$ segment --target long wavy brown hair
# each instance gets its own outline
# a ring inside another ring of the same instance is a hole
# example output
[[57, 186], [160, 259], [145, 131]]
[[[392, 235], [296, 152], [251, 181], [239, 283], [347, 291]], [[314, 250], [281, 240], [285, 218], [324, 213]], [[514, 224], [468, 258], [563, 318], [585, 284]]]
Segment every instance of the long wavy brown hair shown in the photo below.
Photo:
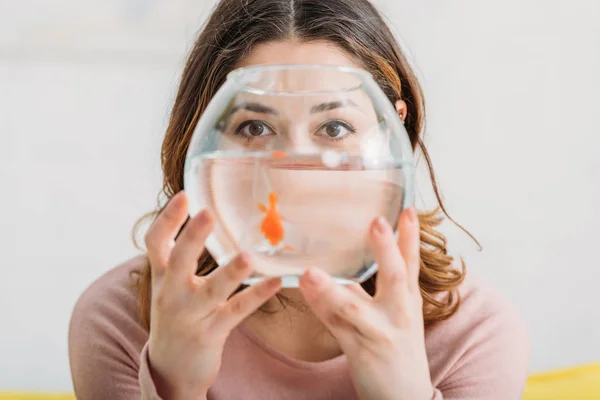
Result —
[[[327, 41], [346, 51], [374, 76], [375, 80], [392, 103], [402, 98], [407, 106], [405, 125], [414, 151], [420, 150], [426, 163], [439, 206], [436, 210], [419, 213], [421, 228], [421, 267], [419, 279], [424, 303], [424, 318], [426, 326], [449, 317], [458, 309], [460, 302], [458, 288], [465, 276], [465, 266], [461, 259], [461, 269], [454, 268], [452, 257], [448, 254], [446, 238], [436, 229], [446, 216], [454, 222], [446, 211], [438, 189], [431, 161], [421, 136], [424, 127], [425, 113], [423, 94], [420, 86], [399, 45], [378, 10], [368, 0], [222, 0], [217, 5], [191, 50], [184, 69], [162, 146], [161, 159], [164, 178], [160, 196], [166, 201], [183, 189], [184, 162], [191, 137], [197, 122], [213, 96], [226, 79], [226, 75], [257, 45], [272, 41], [293, 40], [298, 42]], [[135, 272], [141, 321], [149, 328], [151, 288], [150, 265]], [[206, 250], [199, 260], [197, 274], [206, 275], [218, 266]], [[157, 209], [141, 218], [134, 230], [134, 237], [141, 221], [155, 218], [164, 207], [165, 201], [159, 201]], [[362, 284], [366, 291], [372, 295], [375, 291], [376, 276]]]

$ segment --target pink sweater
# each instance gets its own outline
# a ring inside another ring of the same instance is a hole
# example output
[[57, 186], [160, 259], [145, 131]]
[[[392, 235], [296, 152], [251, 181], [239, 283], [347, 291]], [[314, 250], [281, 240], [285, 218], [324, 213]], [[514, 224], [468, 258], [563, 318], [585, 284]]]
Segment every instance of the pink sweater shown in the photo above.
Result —
[[[436, 388], [435, 399], [511, 400], [520, 398], [527, 377], [529, 350], [526, 332], [523, 324], [511, 306], [491, 288], [469, 278], [462, 286], [462, 304], [458, 312], [449, 319], [433, 326], [426, 331], [426, 345], [432, 382]], [[111, 270], [94, 282], [79, 299], [73, 312], [69, 334], [70, 361], [75, 392], [78, 400], [108, 400], [159, 399], [148, 367], [147, 348], [148, 332], [140, 323], [136, 309], [136, 295], [129, 272], [142, 266], [146, 258], [139, 256]], [[322, 362], [305, 362], [293, 359], [275, 351], [242, 327], [238, 327], [229, 337], [224, 350], [222, 366], [216, 381], [208, 393], [208, 400], [350, 400], [356, 398], [344, 355]]]

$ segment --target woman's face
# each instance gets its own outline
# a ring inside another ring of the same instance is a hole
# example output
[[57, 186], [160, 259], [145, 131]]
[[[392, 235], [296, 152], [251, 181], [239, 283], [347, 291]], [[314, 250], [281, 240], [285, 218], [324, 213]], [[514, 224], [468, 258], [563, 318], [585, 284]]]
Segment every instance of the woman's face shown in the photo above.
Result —
[[[260, 222], [264, 217], [255, 203], [268, 204], [267, 195], [274, 190], [278, 196], [278, 208], [286, 222], [285, 245], [301, 250], [303, 256], [286, 260], [287, 273], [298, 273], [317, 258], [334, 275], [345, 276], [358, 269], [368, 257], [365, 248], [367, 228], [374, 217], [383, 216], [393, 222], [402, 202], [402, 187], [399, 182], [400, 171], [385, 169], [338, 171], [321, 167], [320, 161], [302, 157], [305, 168], [290, 167], [286, 159], [277, 161], [257, 175], [255, 169], [235, 159], [228, 159], [212, 164], [209, 175], [211, 202], [223, 229], [217, 232], [220, 243], [240, 243], [243, 248], [251, 248], [260, 238]], [[366, 143], [376, 143], [365, 139], [382, 136], [377, 115], [371, 99], [363, 89], [339, 92], [340, 88], [361, 88], [361, 81], [353, 74], [302, 71], [263, 80], [259, 74], [248, 85], [265, 85], [268, 92], [240, 91], [229, 105], [232, 111], [226, 112], [221, 130], [219, 151], [283, 151], [289, 154], [324, 155], [326, 150], [359, 158]], [[351, 56], [336, 46], [325, 42], [299, 43], [292, 41], [266, 43], [256, 47], [237, 67], [248, 67], [262, 65], [327, 65], [360, 68]], [[275, 274], [280, 263], [277, 258], [263, 257], [256, 264], [266, 275]], [[271, 93], [300, 91], [311, 94], [299, 96], [276, 95]], [[290, 265], [297, 265], [298, 271], [289, 271]]]

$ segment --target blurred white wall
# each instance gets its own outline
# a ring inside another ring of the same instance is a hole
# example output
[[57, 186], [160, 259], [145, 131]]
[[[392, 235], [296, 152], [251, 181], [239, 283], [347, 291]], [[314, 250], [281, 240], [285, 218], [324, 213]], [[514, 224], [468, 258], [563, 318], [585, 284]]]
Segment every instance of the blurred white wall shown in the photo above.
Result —
[[[499, 2], [472, 0], [436, 1], [378, 0], [416, 64], [429, 104], [427, 139], [449, 209], [484, 244], [483, 253], [452, 225], [444, 226], [454, 253], [463, 254], [471, 271], [491, 281], [518, 306], [530, 326], [533, 348], [532, 371], [600, 360], [600, 262], [596, 255], [600, 218], [600, 161], [597, 155], [600, 144], [600, 23], [600, 2], [593, 0], [506, 0]], [[103, 272], [136, 253], [130, 241], [130, 229], [137, 217], [153, 207], [160, 184], [159, 148], [186, 49], [214, 1], [167, 0], [0, 0], [0, 185], [2, 189], [0, 235], [0, 389], [71, 391], [67, 352], [67, 327], [72, 306], [86, 286]], [[426, 204], [432, 200], [424, 180], [421, 189]]]

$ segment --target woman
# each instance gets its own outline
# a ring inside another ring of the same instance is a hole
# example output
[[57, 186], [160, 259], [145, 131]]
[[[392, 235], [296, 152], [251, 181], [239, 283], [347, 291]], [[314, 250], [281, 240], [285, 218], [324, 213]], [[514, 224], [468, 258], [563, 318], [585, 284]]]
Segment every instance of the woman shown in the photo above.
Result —
[[405, 210], [398, 223], [400, 242], [395, 241], [392, 228], [384, 221], [373, 221], [369, 241], [380, 268], [377, 275], [363, 284], [349, 287], [334, 284], [329, 276], [311, 268], [301, 279], [300, 290], [280, 289], [280, 281], [273, 279], [239, 290], [240, 284], [253, 270], [247, 257], [243, 254], [220, 269], [202, 246], [213, 225], [212, 215], [205, 211], [187, 220], [187, 200], [182, 191], [184, 158], [197, 120], [231, 69], [260, 64], [320, 64], [353, 66], [369, 70], [403, 119], [414, 149], [419, 147], [425, 155], [436, 193], [435, 178], [420, 135], [424, 122], [423, 96], [417, 81], [399, 47], [374, 6], [366, 0], [223, 0], [218, 5], [189, 55], [162, 148], [163, 192], [171, 200], [160, 210], [146, 235], [147, 254], [133, 259], [108, 272], [88, 288], [75, 306], [70, 329], [70, 357], [75, 391], [79, 399], [312, 399], [414, 400], [449, 399], [519, 399], [527, 375], [528, 349], [524, 328], [510, 306], [490, 288], [465, 276], [465, 268], [456, 268], [447, 252], [445, 239], [435, 228], [442, 220], [437, 211], [417, 215], [414, 209]]

